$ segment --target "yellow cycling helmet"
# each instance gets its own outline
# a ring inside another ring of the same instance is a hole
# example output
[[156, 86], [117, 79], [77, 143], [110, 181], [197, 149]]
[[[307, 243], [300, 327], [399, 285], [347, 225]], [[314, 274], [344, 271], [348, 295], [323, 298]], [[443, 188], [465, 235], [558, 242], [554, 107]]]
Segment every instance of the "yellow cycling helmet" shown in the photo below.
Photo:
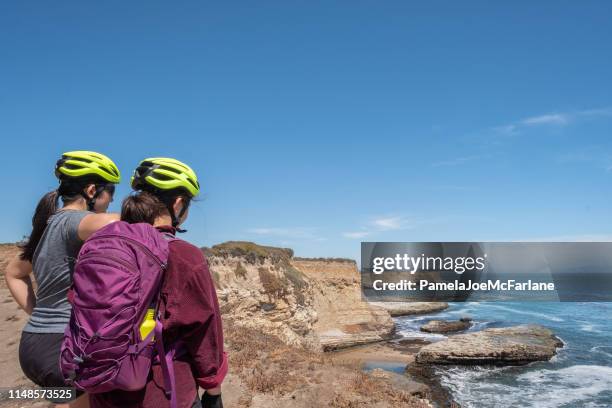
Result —
[[120, 173], [114, 162], [108, 157], [100, 153], [89, 151], [70, 151], [63, 154], [61, 158], [57, 161], [55, 169], [55, 175], [61, 180], [73, 178], [90, 177], [98, 177], [110, 183], [116, 184], [120, 182]]
[[131, 180], [131, 185], [134, 190], [146, 190], [148, 186], [161, 191], [167, 191], [177, 189], [181, 189], [188, 193], [192, 198], [198, 195], [200, 191], [200, 186], [195, 172], [187, 165], [177, 160], [170, 158], [148, 158], [141, 161], [139, 165], [135, 170]]

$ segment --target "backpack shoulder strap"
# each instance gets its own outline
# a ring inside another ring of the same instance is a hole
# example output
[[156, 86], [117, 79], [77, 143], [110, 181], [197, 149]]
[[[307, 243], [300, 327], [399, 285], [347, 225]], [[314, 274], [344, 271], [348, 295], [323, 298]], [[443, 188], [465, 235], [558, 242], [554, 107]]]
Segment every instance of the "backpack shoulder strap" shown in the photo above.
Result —
[[[156, 322], [155, 330], [156, 344], [156, 350], [162, 369], [166, 395], [170, 397], [170, 404], [171, 408], [177, 408], [176, 384], [173, 361], [174, 359], [175, 349], [172, 345], [169, 350], [165, 350], [162, 337], [163, 326], [158, 315]], [[174, 235], [168, 232], [162, 232], [162, 237], [169, 243], [178, 240]]]
[[174, 361], [174, 349], [172, 348], [167, 351], [164, 349], [162, 333], [163, 328], [162, 323], [158, 320], [155, 327], [156, 343], [156, 347], [162, 370], [164, 382], [164, 390], [166, 395], [170, 397], [170, 404], [171, 408], [177, 408], [176, 382], [175, 377], [173, 359]]
[[174, 235], [172, 233], [163, 231], [162, 233], [162, 237], [167, 241], [170, 242], [178, 240], [180, 240], [180, 238], [178, 238]]

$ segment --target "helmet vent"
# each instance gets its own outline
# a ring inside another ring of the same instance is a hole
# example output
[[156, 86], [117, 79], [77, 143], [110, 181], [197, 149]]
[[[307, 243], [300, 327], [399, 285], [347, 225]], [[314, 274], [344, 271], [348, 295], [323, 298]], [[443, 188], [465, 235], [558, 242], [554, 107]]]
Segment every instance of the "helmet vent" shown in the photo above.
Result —
[[158, 173], [155, 173], [155, 176], [154, 176], [156, 179], [166, 181], [172, 180], [174, 179], [166, 175]]

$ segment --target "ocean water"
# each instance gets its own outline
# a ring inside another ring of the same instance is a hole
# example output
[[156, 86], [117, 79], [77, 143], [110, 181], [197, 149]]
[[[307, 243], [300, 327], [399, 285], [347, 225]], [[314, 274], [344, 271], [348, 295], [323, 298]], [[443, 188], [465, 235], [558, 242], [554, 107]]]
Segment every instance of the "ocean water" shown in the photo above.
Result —
[[444, 339], [443, 335], [421, 333], [418, 328], [431, 319], [457, 319], [463, 316], [472, 316], [474, 326], [468, 331], [478, 331], [486, 328], [511, 326], [521, 324], [540, 324], [550, 329], [566, 344], [551, 361], [534, 363], [519, 367], [476, 367], [452, 366], [436, 369], [443, 385], [448, 388], [457, 402], [463, 407], [487, 408], [508, 407], [536, 407], [540, 408], [557, 407], [569, 408], [584, 407], [612, 407], [612, 303], [506, 302], [467, 302], [463, 303], [451, 303], [449, 309], [432, 315], [399, 317], [395, 319], [398, 331], [404, 338], [425, 338], [435, 342]]

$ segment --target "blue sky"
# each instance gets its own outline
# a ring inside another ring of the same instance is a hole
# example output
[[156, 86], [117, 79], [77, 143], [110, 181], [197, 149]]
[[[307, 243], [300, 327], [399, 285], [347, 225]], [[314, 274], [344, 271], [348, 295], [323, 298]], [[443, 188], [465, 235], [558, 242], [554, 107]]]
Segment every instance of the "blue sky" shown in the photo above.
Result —
[[561, 239], [611, 239], [612, 222], [612, 7], [607, 1], [561, 2], [378, 2], [180, 2], [107, 2], [97, 4], [78, 2], [15, 2], [0, 4], [0, 133], [3, 142], [4, 198], [0, 203], [3, 220], [0, 242], [14, 241], [28, 233], [31, 214], [39, 196], [57, 185], [51, 170], [61, 152], [76, 149], [98, 150], [114, 158], [126, 180], [118, 190], [118, 199], [127, 194], [129, 174], [140, 158], [159, 155], [175, 157], [192, 165], [200, 177], [204, 193], [201, 201], [193, 206], [185, 238], [201, 246], [232, 239], [293, 247], [299, 256], [359, 256], [359, 241], [407, 241]]

